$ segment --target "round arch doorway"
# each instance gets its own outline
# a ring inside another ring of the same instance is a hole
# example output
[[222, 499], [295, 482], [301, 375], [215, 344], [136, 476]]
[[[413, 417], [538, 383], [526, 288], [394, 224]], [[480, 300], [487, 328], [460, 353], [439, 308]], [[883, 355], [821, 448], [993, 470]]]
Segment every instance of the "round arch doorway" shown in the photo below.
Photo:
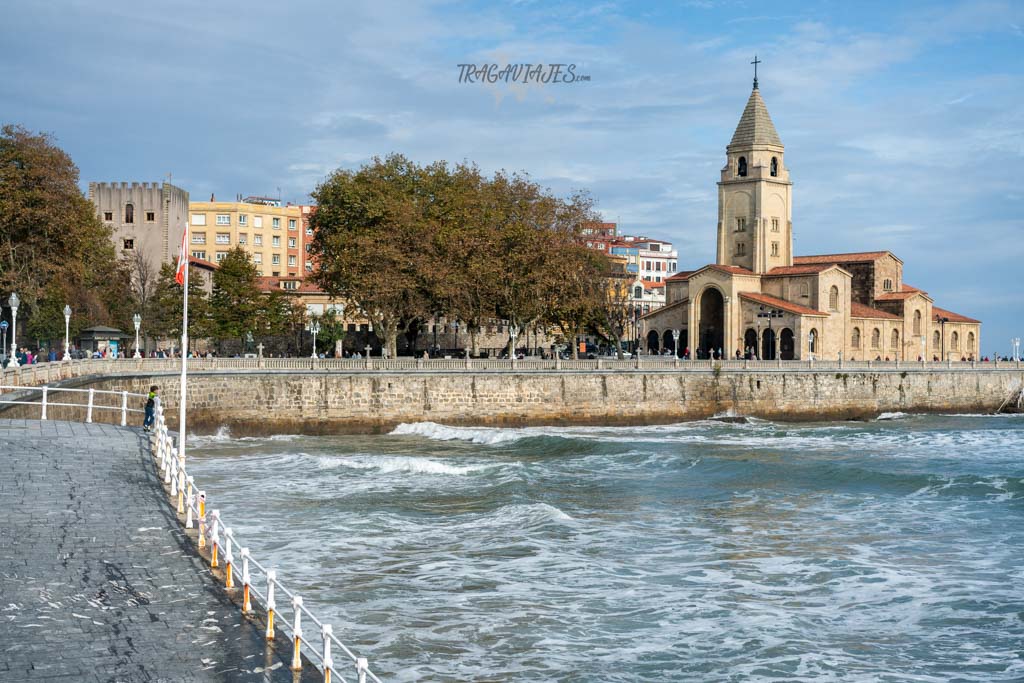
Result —
[[704, 357], [709, 357], [712, 351], [717, 353], [719, 349], [724, 349], [724, 301], [722, 293], [716, 287], [708, 287], [701, 294], [699, 311], [698, 336], [699, 347]]
[[758, 352], [757, 347], [757, 332], [752, 328], [748, 328], [744, 335], [744, 354], [751, 352], [756, 356]]
[[675, 342], [673, 337], [672, 330], [669, 329], [664, 332], [662, 336], [662, 349], [674, 353], [675, 351]]
[[776, 338], [775, 331], [771, 328], [766, 328], [762, 334], [762, 341], [761, 360], [775, 360], [776, 356], [775, 354]]
[[792, 330], [788, 328], [784, 328], [780, 334], [779, 344], [779, 348], [781, 360], [793, 360], [795, 356], [794, 334]]
[[659, 340], [659, 335], [657, 331], [651, 330], [647, 336], [647, 352], [651, 354], [657, 353], [660, 351]]

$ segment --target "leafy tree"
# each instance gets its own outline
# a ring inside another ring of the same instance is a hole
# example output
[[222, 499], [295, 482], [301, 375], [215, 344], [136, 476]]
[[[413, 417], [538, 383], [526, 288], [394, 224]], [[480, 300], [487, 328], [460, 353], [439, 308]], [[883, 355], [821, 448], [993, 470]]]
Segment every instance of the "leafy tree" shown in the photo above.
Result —
[[268, 321], [266, 302], [258, 286], [258, 272], [248, 253], [240, 247], [235, 246], [220, 262], [219, 266], [213, 275], [213, 291], [210, 301], [214, 335], [221, 339], [234, 337], [244, 343], [246, 332], [253, 330], [265, 330]]
[[44, 134], [34, 134], [22, 127], [7, 125], [0, 129], [0, 292], [17, 291], [20, 297], [19, 320], [32, 337], [52, 340], [64, 337], [62, 306], [70, 304], [74, 312], [72, 321], [76, 329], [96, 324], [106, 324], [128, 329], [131, 312], [130, 284], [126, 268], [117, 260], [109, 229], [96, 216], [92, 204], [80, 193], [78, 169], [66, 153], [54, 145], [52, 139]]
[[[152, 292], [150, 306], [151, 311], [147, 328], [150, 335], [168, 339], [175, 343], [180, 336], [183, 313], [182, 286], [175, 281], [176, 263], [163, 263], [161, 267]], [[189, 266], [189, 340], [207, 338], [212, 334], [213, 328], [210, 312], [210, 302], [203, 285], [203, 276], [196, 266]]]
[[595, 326], [600, 316], [605, 293], [606, 283], [604, 275], [607, 268], [607, 259], [602, 255], [581, 245], [566, 245], [559, 253], [561, 260], [561, 276], [552, 284], [549, 320], [560, 327], [567, 339], [572, 340], [572, 353], [574, 359], [578, 358], [577, 338], [585, 333], [590, 327]]

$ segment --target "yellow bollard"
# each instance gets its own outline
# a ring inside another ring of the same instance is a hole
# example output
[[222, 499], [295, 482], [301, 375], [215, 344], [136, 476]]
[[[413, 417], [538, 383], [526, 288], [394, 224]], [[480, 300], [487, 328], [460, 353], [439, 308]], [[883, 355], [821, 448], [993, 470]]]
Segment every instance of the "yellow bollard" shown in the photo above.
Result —
[[294, 596], [293, 600], [294, 620], [293, 625], [294, 643], [292, 663], [291, 667], [293, 671], [300, 671], [302, 667], [301, 656], [301, 643], [302, 639], [301, 616], [301, 608], [304, 600], [299, 596]]
[[198, 547], [201, 549], [206, 547], [205, 501], [205, 491], [198, 491], [199, 501], [198, 537]]
[[244, 546], [241, 550], [243, 565], [242, 573], [243, 589], [243, 605], [242, 610], [245, 615], [251, 612], [250, 585], [251, 580], [249, 570], [249, 549]]
[[275, 637], [274, 624], [274, 613], [276, 606], [274, 594], [275, 590], [276, 570], [267, 570], [268, 587], [267, 596], [267, 619], [266, 640], [273, 641]]
[[231, 532], [231, 528], [226, 528], [225, 531], [226, 546], [225, 559], [225, 588], [230, 589], [234, 587], [232, 572], [233, 568], [232, 541]]

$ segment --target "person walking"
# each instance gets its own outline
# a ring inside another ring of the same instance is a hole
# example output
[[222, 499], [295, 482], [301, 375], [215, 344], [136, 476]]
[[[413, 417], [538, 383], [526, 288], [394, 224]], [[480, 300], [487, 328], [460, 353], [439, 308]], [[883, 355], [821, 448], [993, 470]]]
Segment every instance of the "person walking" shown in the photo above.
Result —
[[158, 386], [152, 385], [148, 394], [145, 406], [145, 417], [143, 427], [144, 431], [151, 431], [155, 416], [155, 404], [158, 392]]

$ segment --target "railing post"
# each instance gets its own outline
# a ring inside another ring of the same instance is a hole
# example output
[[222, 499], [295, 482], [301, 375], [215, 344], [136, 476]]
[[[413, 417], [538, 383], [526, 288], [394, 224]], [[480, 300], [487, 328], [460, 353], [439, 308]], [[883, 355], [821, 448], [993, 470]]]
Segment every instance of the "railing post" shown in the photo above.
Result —
[[178, 493], [177, 510], [178, 514], [183, 514], [185, 511], [185, 485], [186, 487], [185, 471], [179, 461], [178, 472]]
[[329, 623], [322, 626], [323, 654], [322, 661], [324, 669], [324, 683], [331, 683], [331, 673], [333, 669], [333, 660], [331, 654], [331, 637], [333, 634], [333, 628]]
[[47, 420], [47, 402], [48, 388], [45, 384], [42, 388], [41, 416], [41, 420]]
[[357, 674], [358, 678], [358, 683], [366, 683], [366, 676], [368, 668], [368, 660], [364, 657], [358, 657], [356, 661]]
[[268, 585], [267, 594], [267, 625], [265, 635], [266, 640], [273, 641], [275, 637], [274, 624], [274, 615], [276, 607], [275, 596], [275, 590], [276, 570], [271, 569], [266, 572]]
[[219, 535], [219, 510], [215, 509], [212, 512], [211, 545], [211, 568], [216, 568], [219, 566], [218, 559]]
[[121, 426], [127, 426], [127, 415], [128, 393], [127, 391], [123, 391], [122, 394], [121, 419]]
[[294, 671], [300, 671], [302, 667], [300, 650], [302, 638], [301, 617], [301, 609], [303, 604], [303, 600], [301, 596], [293, 596], [293, 602], [294, 620], [293, 625], [294, 647], [291, 668]]
[[230, 528], [225, 528], [225, 588], [229, 589], [234, 588], [234, 583], [232, 574], [233, 568], [232, 539]]
[[243, 593], [243, 604], [242, 608], [243, 614], [248, 614], [252, 611], [251, 604], [250, 591], [251, 579], [249, 569], [249, 549], [246, 547], [242, 547], [241, 552], [243, 567], [242, 571]]
[[187, 484], [186, 503], [186, 528], [190, 529], [194, 527], [193, 516], [193, 506], [195, 503], [193, 494], [194, 478], [190, 474], [186, 479]]
[[88, 392], [88, 399], [87, 410], [86, 423], [92, 423], [92, 417], [94, 402], [94, 389], [90, 388]]
[[178, 497], [178, 474], [176, 461], [172, 457], [171, 462], [171, 467], [167, 469], [170, 476], [171, 491], [170, 491], [172, 499]]
[[199, 501], [198, 505], [199, 511], [198, 518], [198, 541], [197, 545], [201, 549], [206, 547], [205, 533], [206, 529], [205, 510], [205, 492], [201, 490], [198, 493]]

